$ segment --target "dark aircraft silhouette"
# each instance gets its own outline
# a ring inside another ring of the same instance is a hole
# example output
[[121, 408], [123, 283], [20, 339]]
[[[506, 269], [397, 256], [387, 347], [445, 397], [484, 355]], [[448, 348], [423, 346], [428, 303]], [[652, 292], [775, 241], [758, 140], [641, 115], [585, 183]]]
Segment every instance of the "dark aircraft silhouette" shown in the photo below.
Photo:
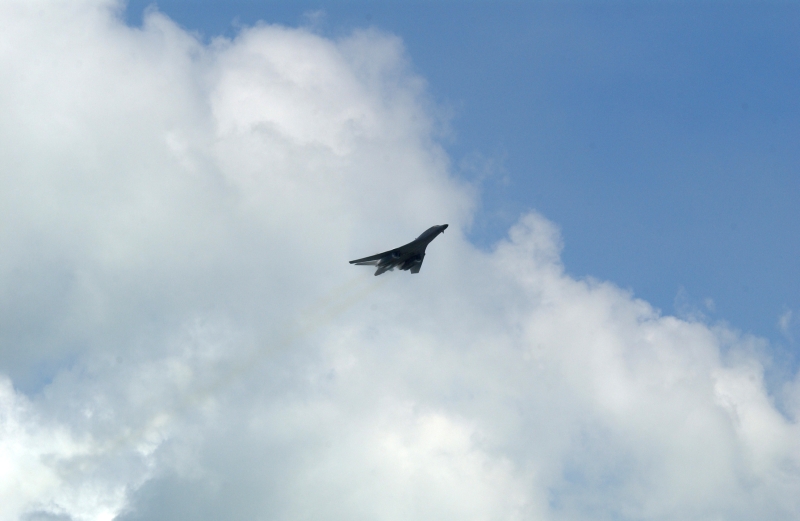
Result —
[[360, 259], [350, 261], [351, 264], [362, 265], [376, 265], [377, 269], [374, 275], [376, 276], [398, 267], [402, 270], [409, 270], [414, 274], [418, 273], [422, 264], [428, 244], [447, 228], [448, 224], [433, 226], [425, 231], [413, 241], [405, 245], [395, 249]]

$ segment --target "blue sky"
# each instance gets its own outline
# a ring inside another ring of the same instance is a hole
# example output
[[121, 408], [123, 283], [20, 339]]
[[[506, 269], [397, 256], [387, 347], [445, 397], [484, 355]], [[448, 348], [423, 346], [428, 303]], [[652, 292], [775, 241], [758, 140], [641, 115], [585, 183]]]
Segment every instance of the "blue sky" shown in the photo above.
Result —
[[[158, 1], [157, 8], [187, 28], [209, 37], [220, 34], [233, 35], [238, 25], [262, 21], [293, 26], [312, 25], [323, 34], [335, 37], [356, 28], [375, 27], [398, 35], [406, 47], [414, 68], [426, 79], [433, 102], [452, 112], [451, 133], [444, 141], [456, 173], [473, 180], [481, 176], [482, 205], [469, 236], [485, 248], [506, 234], [508, 228], [524, 210], [535, 208], [561, 227], [565, 243], [563, 259], [569, 273], [612, 281], [667, 313], [702, 312], [710, 321], [725, 320], [734, 327], [771, 339], [778, 350], [793, 349], [797, 326], [790, 323], [788, 337], [777, 324], [786, 311], [800, 315], [800, 276], [796, 267], [800, 251], [800, 193], [800, 6], [791, 3], [649, 2], [494, 3], [486, 2], [192, 2]], [[129, 1], [127, 16], [134, 25], [149, 2]]]

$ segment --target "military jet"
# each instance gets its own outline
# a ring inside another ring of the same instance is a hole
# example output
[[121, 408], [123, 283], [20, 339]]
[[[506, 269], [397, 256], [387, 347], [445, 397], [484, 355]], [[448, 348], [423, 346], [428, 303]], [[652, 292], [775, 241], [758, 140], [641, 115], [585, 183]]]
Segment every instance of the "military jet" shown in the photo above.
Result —
[[425, 251], [429, 243], [433, 240], [448, 227], [448, 224], [431, 226], [412, 242], [398, 248], [371, 256], [360, 259], [350, 261], [351, 264], [360, 265], [376, 265], [377, 269], [374, 275], [376, 276], [398, 267], [402, 270], [408, 270], [414, 274], [419, 272], [425, 255]]

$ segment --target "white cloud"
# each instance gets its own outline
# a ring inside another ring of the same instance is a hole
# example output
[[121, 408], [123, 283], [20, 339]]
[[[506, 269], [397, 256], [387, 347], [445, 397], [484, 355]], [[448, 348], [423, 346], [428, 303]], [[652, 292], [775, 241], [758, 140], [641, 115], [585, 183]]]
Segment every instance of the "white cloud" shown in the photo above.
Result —
[[[525, 216], [489, 254], [475, 249], [459, 233], [468, 225], [475, 202], [471, 188], [449, 176], [449, 160], [434, 138], [436, 126], [422, 80], [412, 73], [398, 38], [368, 30], [334, 41], [304, 30], [265, 25], [242, 30], [236, 39], [202, 44], [158, 13], [149, 13], [141, 30], [123, 26], [113, 2], [5, 2], [0, 5], [0, 171], [0, 369], [5, 375], [0, 392], [0, 519], [445, 519], [794, 519], [800, 511], [800, 452], [797, 419], [781, 416], [764, 387], [762, 367], [745, 340], [726, 328], [665, 316], [610, 283], [572, 280], [561, 268], [558, 228], [537, 213]], [[404, 242], [434, 222], [452, 225], [433, 245], [420, 276], [393, 273], [377, 278], [345, 261]]]
[[787, 310], [779, 317], [777, 324], [779, 329], [783, 334], [789, 341], [793, 341], [793, 337], [791, 332], [793, 320], [793, 314], [792, 310]]

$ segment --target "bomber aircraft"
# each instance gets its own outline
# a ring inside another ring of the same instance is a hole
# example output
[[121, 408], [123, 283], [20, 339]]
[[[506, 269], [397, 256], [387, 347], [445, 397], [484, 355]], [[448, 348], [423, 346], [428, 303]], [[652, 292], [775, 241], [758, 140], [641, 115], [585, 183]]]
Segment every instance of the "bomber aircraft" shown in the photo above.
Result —
[[360, 265], [372, 265], [377, 266], [375, 276], [398, 267], [402, 270], [408, 270], [414, 274], [419, 272], [425, 256], [425, 251], [429, 243], [433, 240], [448, 227], [448, 224], [431, 226], [412, 242], [398, 248], [371, 256], [360, 259], [350, 261], [351, 264]]

